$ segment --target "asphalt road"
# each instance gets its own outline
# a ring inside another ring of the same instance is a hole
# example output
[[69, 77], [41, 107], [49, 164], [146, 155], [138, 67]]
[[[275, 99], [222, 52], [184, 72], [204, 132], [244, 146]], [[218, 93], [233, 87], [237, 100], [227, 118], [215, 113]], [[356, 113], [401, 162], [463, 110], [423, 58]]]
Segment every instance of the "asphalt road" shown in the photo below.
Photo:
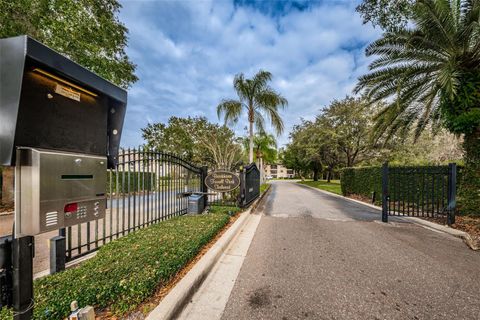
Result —
[[392, 219], [389, 224], [380, 223], [379, 211], [290, 182], [275, 182], [263, 209], [264, 213], [228, 301], [221, 319], [273, 319], [277, 320], [300, 319], [480, 319], [480, 253], [472, 251], [459, 239], [415, 225]]

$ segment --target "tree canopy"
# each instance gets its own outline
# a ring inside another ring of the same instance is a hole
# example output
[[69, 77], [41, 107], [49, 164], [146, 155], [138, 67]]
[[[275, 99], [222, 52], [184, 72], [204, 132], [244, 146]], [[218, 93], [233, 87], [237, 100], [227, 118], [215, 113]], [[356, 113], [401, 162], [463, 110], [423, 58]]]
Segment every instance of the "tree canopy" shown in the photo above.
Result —
[[35, 1], [27, 0], [0, 0], [0, 38], [17, 36], [27, 34], [97, 74], [117, 85], [127, 88], [138, 79], [135, 74], [135, 66], [129, 59], [125, 51], [127, 43], [127, 29], [119, 20], [117, 15], [121, 6], [117, 0], [39, 0]]
[[221, 169], [231, 169], [240, 163], [242, 158], [242, 149], [241, 144], [235, 136], [234, 132], [227, 127], [211, 123], [204, 117], [190, 117], [186, 118], [170, 117], [167, 123], [153, 123], [142, 129], [143, 137], [146, 142], [146, 146], [155, 150], [177, 154], [199, 165], [207, 165], [212, 168]]
[[375, 27], [379, 27], [384, 30], [392, 30], [401, 27], [407, 26], [408, 21], [411, 17], [412, 13], [412, 7], [416, 0], [363, 0], [362, 3], [357, 6], [356, 11], [359, 12], [363, 19], [364, 24], [370, 23]]

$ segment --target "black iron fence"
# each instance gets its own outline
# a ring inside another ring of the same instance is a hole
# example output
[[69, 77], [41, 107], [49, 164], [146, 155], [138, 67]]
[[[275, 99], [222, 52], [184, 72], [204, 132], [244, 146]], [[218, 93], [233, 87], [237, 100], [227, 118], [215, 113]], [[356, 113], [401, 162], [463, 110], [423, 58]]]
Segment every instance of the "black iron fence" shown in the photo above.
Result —
[[395, 215], [425, 217], [442, 217], [446, 218], [449, 224], [454, 223], [456, 200], [457, 167], [455, 163], [447, 166], [394, 167], [390, 167], [385, 163], [382, 168], [382, 221], [388, 221], [388, 215]]
[[202, 169], [179, 157], [171, 154], [160, 152], [154, 152], [141, 148], [123, 150], [119, 155], [119, 162], [117, 168], [108, 172], [107, 185], [108, 198], [105, 218], [81, 224], [61, 230], [60, 234], [66, 236], [66, 251], [67, 261], [75, 259], [96, 250], [102, 245], [136, 230], [169, 218], [187, 213], [188, 199], [183, 193], [194, 192], [202, 192]]
[[[97, 250], [103, 245], [139, 229], [161, 221], [187, 213], [188, 207], [188, 195], [193, 193], [208, 194], [205, 198], [205, 205], [236, 206], [246, 207], [258, 197], [260, 188], [259, 171], [254, 163], [239, 171], [239, 175], [241, 183], [240, 188], [227, 192], [219, 193], [207, 189], [205, 182], [208, 168], [197, 166], [176, 155], [140, 148], [122, 150], [118, 157], [118, 165], [116, 169], [108, 171], [107, 182], [107, 207], [105, 217], [97, 220], [76, 225], [59, 230], [59, 235], [65, 237], [64, 249], [66, 262], [74, 260]], [[60, 270], [64, 267], [60, 266], [54, 266], [53, 270]]]
[[157, 222], [187, 213], [189, 193], [207, 193], [205, 205], [237, 206], [246, 207], [259, 196], [260, 180], [260, 173], [255, 164], [248, 165], [239, 173], [241, 183], [240, 187], [232, 191], [219, 193], [207, 189], [204, 182], [208, 169], [204, 167], [198, 167], [176, 155], [139, 148], [123, 150], [119, 155], [117, 169], [108, 171], [107, 186], [107, 210], [104, 218], [60, 230], [60, 235], [66, 237], [66, 261], [71, 261], [97, 250], [101, 246], [113, 240]]

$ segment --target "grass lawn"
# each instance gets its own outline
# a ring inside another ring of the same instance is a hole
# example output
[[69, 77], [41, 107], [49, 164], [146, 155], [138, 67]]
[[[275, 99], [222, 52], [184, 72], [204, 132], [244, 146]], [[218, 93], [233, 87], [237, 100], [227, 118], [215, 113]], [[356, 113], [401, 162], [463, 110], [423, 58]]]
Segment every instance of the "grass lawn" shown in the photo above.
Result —
[[[147, 298], [152, 295], [159, 286], [164, 286], [190, 261], [194, 258], [197, 254], [230, 220], [229, 211], [239, 212], [239, 208], [229, 207], [216, 207], [208, 214], [202, 215], [177, 217], [139, 230], [105, 245], [99, 249], [98, 254], [77, 267], [49, 276], [34, 281], [34, 294], [35, 302], [34, 319], [64, 319], [70, 312], [70, 301], [77, 300], [80, 306], [92, 305], [99, 309], [109, 308], [115, 316], [120, 316], [133, 310]], [[3, 308], [0, 312], [0, 320], [12, 319], [11, 311]]]
[[260, 187], [260, 194], [264, 193], [267, 189], [268, 189], [269, 185], [268, 183], [263, 183], [265, 184], [261, 184]]
[[316, 181], [307, 180], [305, 181], [299, 181], [298, 183], [306, 185], [320, 189], [334, 193], [342, 196], [340, 180], [332, 180], [329, 184], [326, 180], [322, 180]]

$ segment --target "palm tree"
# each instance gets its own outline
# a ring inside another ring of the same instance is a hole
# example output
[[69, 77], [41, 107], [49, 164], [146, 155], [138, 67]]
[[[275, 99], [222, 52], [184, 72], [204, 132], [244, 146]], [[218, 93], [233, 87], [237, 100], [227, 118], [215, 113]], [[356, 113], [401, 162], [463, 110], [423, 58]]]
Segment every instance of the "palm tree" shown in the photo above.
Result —
[[[262, 159], [270, 163], [275, 161], [277, 157], [277, 145], [276, 140], [274, 136], [270, 134], [260, 133], [255, 134], [253, 139], [254, 151], [254, 160]], [[243, 143], [246, 150], [248, 150], [250, 142], [250, 138], [246, 138]]]
[[[263, 181], [263, 166], [264, 162], [271, 163], [275, 162], [277, 158], [277, 145], [276, 140], [274, 136], [270, 134], [260, 134], [256, 133], [253, 140], [255, 160], [257, 161], [261, 175], [261, 181]], [[244, 140], [244, 144], [245, 150], [249, 148], [250, 141], [249, 137]]]
[[462, 194], [465, 212], [477, 210], [480, 205], [480, 43], [480, 0], [418, 0], [413, 8], [412, 26], [387, 32], [378, 40], [372, 43], [365, 52], [369, 56], [378, 56], [370, 65], [371, 72], [361, 77], [355, 90], [358, 94], [363, 89], [372, 104], [385, 99], [390, 102], [376, 115], [375, 138], [385, 135], [387, 139], [397, 132], [405, 133], [414, 125], [416, 137], [428, 126], [435, 127], [443, 126], [457, 134], [464, 134], [465, 167], [462, 186], [466, 190]]
[[268, 83], [272, 78], [272, 74], [267, 71], [260, 70], [252, 79], [245, 79], [243, 73], [237, 74], [234, 79], [233, 85], [239, 99], [237, 100], [230, 99], [224, 100], [217, 106], [217, 112], [219, 119], [223, 116], [226, 123], [236, 123], [241, 115], [243, 110], [247, 110], [249, 125], [249, 163], [253, 162], [253, 153], [254, 125], [259, 132], [264, 132], [265, 124], [265, 118], [269, 119], [272, 126], [277, 134], [282, 134], [284, 127], [283, 122], [279, 113], [279, 108], [284, 109], [288, 104], [287, 100], [269, 86]]

